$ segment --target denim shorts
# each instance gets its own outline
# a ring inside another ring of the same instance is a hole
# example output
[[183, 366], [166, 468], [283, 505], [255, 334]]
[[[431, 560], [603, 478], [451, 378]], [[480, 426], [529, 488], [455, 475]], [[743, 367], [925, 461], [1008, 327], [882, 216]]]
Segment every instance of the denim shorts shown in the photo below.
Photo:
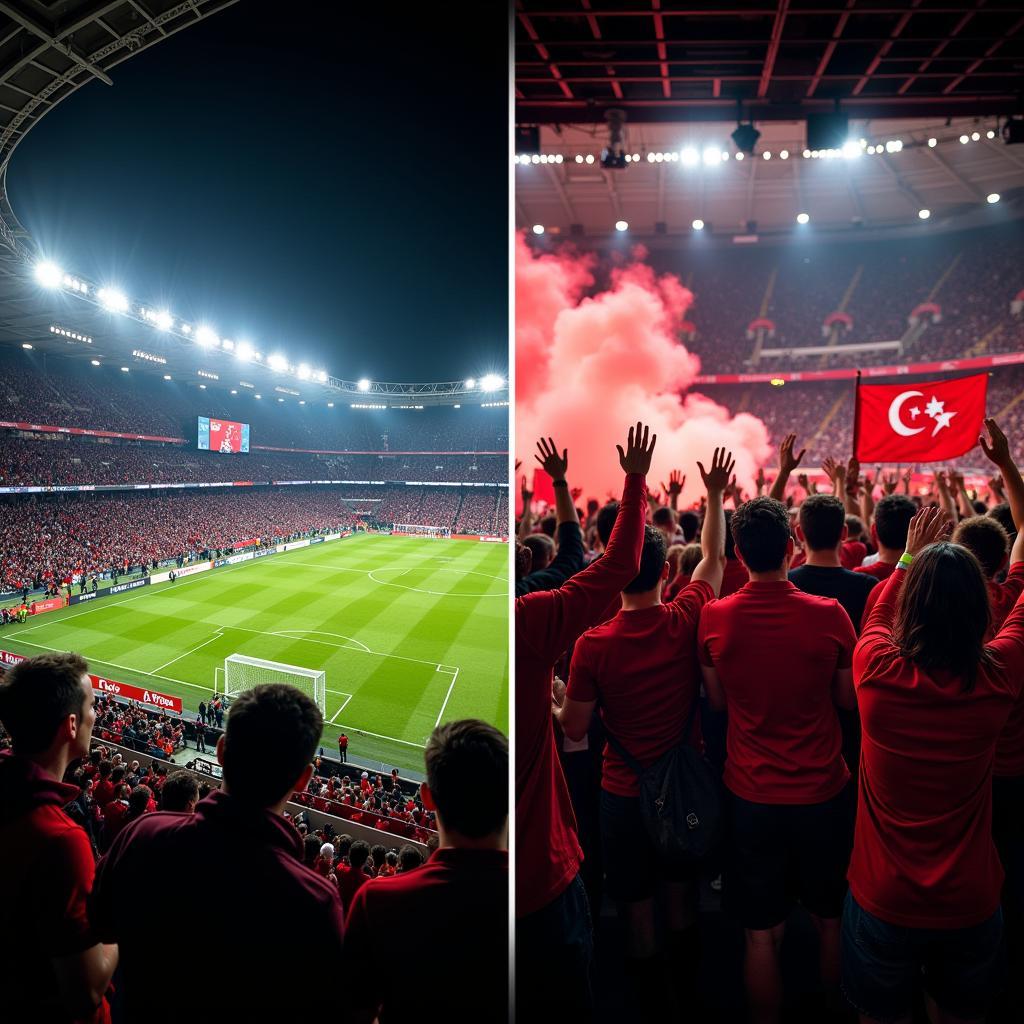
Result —
[[915, 987], [919, 981], [938, 1006], [949, 1014], [970, 1019], [983, 1017], [1002, 982], [1005, 969], [1002, 951], [1003, 918], [1001, 909], [979, 925], [958, 929], [922, 929], [890, 925], [862, 908], [848, 892], [842, 919], [842, 988], [849, 1002], [861, 1013], [884, 1024], [907, 1017], [912, 1011]]

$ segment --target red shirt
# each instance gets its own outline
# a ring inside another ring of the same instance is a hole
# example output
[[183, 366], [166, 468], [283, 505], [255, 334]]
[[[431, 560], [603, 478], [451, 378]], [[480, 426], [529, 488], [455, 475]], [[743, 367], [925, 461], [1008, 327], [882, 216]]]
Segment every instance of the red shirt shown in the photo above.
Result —
[[723, 598], [731, 595], [746, 585], [749, 580], [749, 575], [745, 565], [739, 559], [731, 559], [726, 562], [723, 573], [723, 579], [719, 597]]
[[[994, 773], [999, 776], [1024, 776], [1024, 690], [1021, 698], [1017, 699], [997, 744]], [[1003, 585], [989, 580], [989, 589], [992, 612], [992, 634], [996, 633], [1011, 611], [1024, 587], [1024, 563], [1018, 563], [1011, 567]]]
[[554, 590], [532, 592], [516, 598], [516, 860], [519, 883], [516, 888], [516, 913], [519, 917], [540, 910], [562, 893], [577, 875], [582, 855], [577, 837], [575, 817], [555, 746], [551, 709], [552, 668], [555, 661], [584, 631], [603, 619], [612, 599], [635, 577], [639, 567], [646, 507], [646, 485], [642, 475], [627, 475], [622, 500], [605, 554]]
[[851, 891], [860, 905], [883, 920], [901, 927], [944, 929], [969, 928], [988, 919], [999, 906], [1003, 873], [991, 833], [992, 798], [991, 781], [995, 745], [1024, 681], [1024, 602], [1018, 602], [990, 646], [997, 664], [979, 672], [972, 692], [965, 693], [961, 680], [945, 672], [928, 672], [901, 656], [893, 642], [891, 628], [905, 574], [901, 570], [885, 585], [855, 651], [854, 672], [863, 731], [859, 780], [860, 798], [849, 876]]
[[346, 872], [337, 875], [337, 885], [343, 909], [347, 913], [357, 892], [370, 878], [364, 872], [362, 867], [356, 869], [350, 868]]
[[867, 554], [867, 549], [866, 545], [858, 541], [848, 541], [843, 544], [840, 553], [840, 562], [843, 568], [851, 570], [855, 570], [860, 567]]
[[97, 784], [94, 789], [94, 798], [96, 802], [101, 809], [105, 808], [107, 804], [113, 800], [115, 795], [115, 789], [108, 774], [107, 778]]
[[724, 782], [731, 792], [746, 800], [759, 803], [804, 805], [825, 802], [840, 793], [850, 776], [841, 753], [841, 730], [832, 697], [832, 682], [837, 669], [849, 668], [857, 636], [848, 615], [836, 600], [806, 594], [789, 581], [751, 582], [731, 597], [707, 604], [701, 618], [698, 643], [700, 662], [715, 669], [726, 697], [728, 716], [727, 749]]
[[0, 902], [0, 989], [5, 1019], [31, 1021], [43, 1024], [70, 1024], [72, 1020], [98, 1022], [110, 1020], [106, 1002], [92, 1016], [74, 1018], [61, 1006], [51, 960], [82, 952], [98, 943], [87, 916], [87, 899], [93, 886], [95, 867], [91, 846], [85, 832], [61, 808], [79, 795], [79, 788], [52, 779], [32, 762], [9, 753], [0, 753], [0, 876], [4, 897]]
[[[367, 881], [355, 896], [347, 917], [344, 955], [339, 965], [346, 1006], [346, 1018], [354, 1024], [368, 1024], [378, 1017], [389, 1024], [420, 1024], [424, 1019], [424, 992], [443, 992], [443, 1012], [437, 1015], [453, 1021], [503, 1021], [508, 1016], [508, 855], [506, 851], [444, 848], [437, 850], [426, 864], [409, 872]], [[428, 923], [430, 941], [419, 944], [413, 956], [403, 957], [401, 971], [395, 969], [395, 937], [407, 933], [411, 921]]]
[[[897, 564], [877, 561], [872, 564], [867, 566], [859, 565], [853, 571], [865, 573], [875, 577], [882, 582], [890, 577], [895, 570]], [[867, 609], [865, 609], [865, 617], [867, 613]]]
[[[697, 630], [701, 610], [715, 595], [708, 583], [699, 581], [686, 586], [672, 602], [638, 610], [621, 610], [614, 618], [585, 633], [575, 645], [567, 692], [569, 698], [580, 702], [599, 701], [604, 726], [644, 768], [682, 741], [682, 733], [700, 687], [699, 670], [695, 655]], [[602, 787], [612, 794], [628, 797], [639, 796], [638, 778], [610, 744], [605, 744]]]

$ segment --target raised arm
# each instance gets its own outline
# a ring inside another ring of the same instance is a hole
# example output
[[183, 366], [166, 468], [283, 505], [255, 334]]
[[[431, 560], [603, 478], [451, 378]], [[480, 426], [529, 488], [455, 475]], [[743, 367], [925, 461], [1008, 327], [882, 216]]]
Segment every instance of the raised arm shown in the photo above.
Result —
[[558, 450], [552, 438], [542, 439], [537, 443], [538, 453], [534, 457], [541, 467], [552, 479], [556, 502], [556, 519], [559, 526], [568, 522], [574, 522], [579, 525], [577, 512], [566, 477], [568, 463], [567, 450], [563, 449], [562, 455], [558, 456]]
[[949, 517], [950, 521], [956, 521], [957, 517], [956, 510], [956, 503], [950, 490], [946, 472], [941, 470], [934, 473], [934, 478], [939, 499], [939, 504]]
[[859, 461], [854, 454], [848, 461], [845, 474], [845, 479], [842, 497], [846, 514], [857, 516], [861, 513], [857, 498], [860, 490], [860, 466]]
[[1018, 535], [1024, 525], [1024, 481], [1010, 453], [1008, 440], [993, 418], [985, 419], [985, 425], [989, 434], [989, 440], [982, 435], [979, 440], [984, 453], [1001, 471], [1005, 492]]
[[521, 491], [523, 506], [523, 511], [517, 536], [518, 541], [522, 541], [532, 532], [533, 520], [531, 503], [533, 494], [528, 488], [526, 475], [524, 473], [521, 483]]
[[682, 490], [685, 485], [686, 476], [681, 474], [679, 470], [671, 470], [668, 485], [663, 482], [661, 484], [662, 491], [668, 495], [669, 504], [673, 511], [677, 511], [679, 498]]
[[697, 463], [707, 494], [707, 505], [701, 535], [702, 559], [693, 572], [691, 579], [695, 581], [703, 580], [711, 586], [716, 596], [720, 591], [724, 568], [725, 532], [725, 520], [723, 508], [723, 494], [735, 464], [732, 454], [723, 448], [715, 448], [710, 470], [706, 470], [701, 462]]
[[789, 478], [793, 471], [798, 468], [807, 450], [802, 448], [797, 456], [793, 451], [796, 439], [794, 434], [790, 434], [785, 437], [780, 446], [780, 468], [779, 473], [772, 485], [769, 496], [783, 502]]

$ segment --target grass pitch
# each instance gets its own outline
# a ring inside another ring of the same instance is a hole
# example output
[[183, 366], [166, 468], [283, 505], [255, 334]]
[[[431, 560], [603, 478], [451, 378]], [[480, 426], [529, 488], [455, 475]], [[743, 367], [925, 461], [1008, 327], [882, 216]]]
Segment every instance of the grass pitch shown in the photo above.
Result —
[[188, 714], [213, 692], [216, 670], [233, 653], [326, 671], [327, 702], [324, 745], [328, 753], [337, 754], [336, 737], [342, 729], [349, 735], [349, 757], [421, 772], [422, 749], [433, 728], [442, 721], [476, 716], [508, 733], [509, 675], [508, 638], [508, 547], [502, 544], [359, 534], [336, 542], [311, 546], [50, 613], [0, 631], [0, 647], [28, 656], [47, 650], [77, 650], [87, 658], [94, 673], [180, 697]]

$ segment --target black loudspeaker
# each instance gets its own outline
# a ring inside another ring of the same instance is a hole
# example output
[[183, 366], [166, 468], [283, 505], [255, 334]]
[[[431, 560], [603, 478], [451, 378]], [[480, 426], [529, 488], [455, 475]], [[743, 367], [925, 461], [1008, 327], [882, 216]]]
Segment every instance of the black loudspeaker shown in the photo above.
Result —
[[1024, 144], [1024, 119], [1018, 118], [1011, 118], [1003, 125], [1002, 132], [1003, 141], [1007, 145]]
[[540, 153], [540, 126], [523, 126], [517, 125], [515, 129], [515, 155], [526, 154], [531, 155]]
[[831, 113], [827, 114], [812, 114], [807, 116], [807, 138], [806, 147], [811, 150], [819, 150], [840, 149], [848, 141], [849, 123], [847, 115], [840, 113]]

